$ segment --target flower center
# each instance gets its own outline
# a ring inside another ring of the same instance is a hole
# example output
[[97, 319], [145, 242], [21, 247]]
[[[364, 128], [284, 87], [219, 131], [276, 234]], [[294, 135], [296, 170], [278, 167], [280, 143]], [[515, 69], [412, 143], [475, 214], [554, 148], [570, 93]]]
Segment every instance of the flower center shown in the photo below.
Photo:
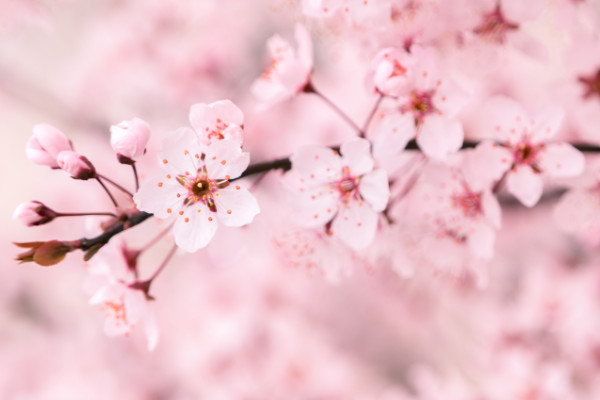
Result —
[[209, 180], [205, 178], [201, 179], [197, 179], [190, 187], [190, 191], [196, 196], [201, 197], [209, 193], [211, 188], [211, 184]]
[[537, 154], [542, 146], [538, 145], [535, 146], [527, 142], [521, 142], [515, 146], [513, 150], [514, 166], [523, 164], [531, 166], [532, 169], [537, 172], [541, 172], [537, 166]]
[[419, 92], [413, 91], [411, 94], [410, 104], [408, 108], [414, 114], [415, 118], [415, 122], [417, 125], [422, 123], [425, 116], [432, 113], [436, 111], [432, 98], [435, 91]]
[[584, 96], [583, 94], [584, 99], [588, 99], [593, 96], [597, 96], [598, 99], [600, 99], [600, 68], [594, 75], [587, 77], [579, 77], [577, 80], [585, 86], [585, 91]]
[[341, 195], [342, 201], [346, 202], [353, 198], [358, 196], [358, 178], [350, 175], [350, 170], [345, 166], [342, 170], [343, 177], [337, 182], [337, 188]]
[[482, 23], [474, 29], [474, 33], [483, 36], [489, 37], [491, 40], [503, 44], [506, 38], [506, 35], [509, 31], [518, 29], [518, 25], [510, 22], [506, 20], [500, 9], [499, 4], [492, 13], [484, 15]]
[[474, 218], [482, 214], [481, 194], [468, 191], [464, 193], [459, 195], [454, 195], [452, 198], [452, 202], [454, 206], [462, 210], [465, 217]]

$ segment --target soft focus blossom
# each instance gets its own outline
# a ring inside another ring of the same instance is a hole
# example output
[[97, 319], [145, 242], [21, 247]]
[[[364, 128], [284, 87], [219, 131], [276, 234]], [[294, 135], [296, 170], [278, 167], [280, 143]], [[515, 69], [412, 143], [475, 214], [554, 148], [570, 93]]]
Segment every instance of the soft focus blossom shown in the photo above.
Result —
[[549, 142], [558, 130], [564, 115], [562, 110], [551, 107], [530, 118], [521, 105], [509, 98], [498, 96], [489, 100], [484, 107], [482, 122], [482, 134], [486, 137], [498, 140], [498, 144], [484, 142], [480, 145], [486, 152], [486, 156], [481, 156], [480, 161], [486, 160], [503, 172], [507, 173], [506, 180], [507, 189], [524, 205], [531, 207], [537, 203], [543, 192], [543, 175], [558, 178], [577, 176], [582, 173], [585, 163], [583, 155], [570, 144], [562, 142]]
[[135, 195], [134, 199], [138, 208], [143, 211], [151, 212], [158, 218], [175, 218], [173, 231], [176, 244], [186, 251], [193, 252], [206, 246], [215, 234], [219, 221], [226, 226], [241, 226], [250, 223], [259, 212], [259, 206], [253, 195], [238, 182], [230, 183], [232, 179], [238, 178], [247, 167], [249, 162], [249, 154], [241, 151], [238, 143], [228, 140], [220, 140], [205, 148], [199, 145], [196, 134], [190, 128], [182, 128], [170, 134], [164, 142], [160, 160], [165, 172], [146, 181]]
[[369, 1], [359, 0], [302, 0], [302, 8], [304, 13], [309, 16], [320, 18], [332, 17], [338, 13], [341, 13], [351, 21], [360, 25], [367, 25], [371, 27], [379, 27], [389, 21], [391, 16], [391, 5], [389, 0], [373, 0]]
[[309, 82], [313, 67], [313, 53], [312, 42], [309, 31], [301, 24], [297, 24], [295, 28], [295, 36], [298, 46], [296, 50], [286, 41], [278, 35], [271, 37], [267, 43], [270, 56], [269, 64], [262, 76], [255, 80], [251, 87], [252, 93], [262, 102], [266, 104], [272, 104], [290, 98], [304, 89]]
[[134, 273], [129, 267], [125, 254], [126, 249], [124, 244], [115, 244], [111, 243], [103, 248], [101, 253], [92, 259], [89, 268], [90, 275], [85, 285], [87, 290], [92, 296], [89, 302], [93, 305], [99, 306], [105, 315], [104, 332], [109, 336], [129, 336], [136, 326], [143, 324], [148, 343], [148, 349], [153, 350], [157, 344], [159, 334], [150, 302], [143, 290], [130, 286], [136, 281]]
[[33, 127], [33, 134], [28, 141], [26, 147], [26, 154], [29, 160], [37, 164], [50, 166], [52, 168], [59, 168], [56, 158], [61, 151], [72, 150], [72, 146], [70, 141], [61, 131], [49, 124], [39, 124]]
[[373, 241], [378, 223], [378, 213], [385, 209], [389, 196], [389, 190], [386, 171], [374, 168], [374, 162], [370, 154], [370, 143], [363, 139], [356, 139], [342, 145], [339, 153], [335, 150], [319, 147], [306, 147], [298, 149], [291, 158], [293, 171], [298, 177], [292, 175], [294, 196], [298, 202], [298, 223], [311, 227], [322, 226], [332, 221], [327, 231], [331, 235], [337, 236], [346, 244], [356, 250], [363, 249]]
[[111, 145], [113, 149], [117, 154], [119, 161], [126, 164], [134, 162], [140, 158], [146, 152], [146, 145], [150, 137], [150, 127], [147, 122], [139, 118], [135, 118], [128, 121], [124, 121], [116, 125], [111, 126]]
[[395, 97], [401, 94], [406, 87], [410, 84], [412, 78], [412, 68], [415, 61], [406, 51], [394, 48], [387, 48], [378, 52], [371, 64], [371, 70], [368, 80], [369, 86], [373, 86], [376, 91], [383, 95]]

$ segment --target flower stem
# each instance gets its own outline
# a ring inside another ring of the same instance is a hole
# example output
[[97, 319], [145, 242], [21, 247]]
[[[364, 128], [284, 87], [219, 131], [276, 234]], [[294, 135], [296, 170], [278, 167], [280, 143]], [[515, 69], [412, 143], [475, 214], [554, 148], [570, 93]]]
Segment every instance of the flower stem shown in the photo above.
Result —
[[369, 127], [379, 107], [385, 96], [381, 93], [367, 118], [363, 126], [362, 130], [360, 134], [360, 137], [364, 138], [365, 137]]
[[147, 250], [155, 244], [166, 234], [172, 229], [173, 223], [172, 223], [162, 230], [152, 239], [145, 245], [138, 250], [138, 253], [140, 253]]
[[360, 137], [364, 137], [365, 135], [363, 130], [340, 108], [331, 100], [323, 94], [316, 89], [312, 82], [310, 82], [304, 87], [304, 92], [309, 93], [313, 93], [319, 97], [335, 112], [349, 125], [355, 130], [356, 130]]
[[135, 181], [135, 185], [136, 193], [139, 189], [139, 180], [137, 170], [135, 163], [131, 164], [134, 176]]
[[102, 181], [100, 175], [97, 175], [95, 179], [96, 179], [108, 195], [115, 207], [118, 207], [118, 204], [112, 194], [106, 186]]
[[97, 173], [98, 178], [100, 178], [106, 181], [129, 196], [129, 197], [133, 197], [133, 194], [123, 187], [112, 180], [102, 175], [98, 174]]
[[62, 213], [56, 212], [58, 218], [59, 217], [63, 217], [84, 216], [110, 216], [115, 218], [119, 218], [116, 214], [108, 212], [94, 212], [74, 213]]
[[168, 263], [175, 253], [177, 246], [175, 243], [170, 250], [161, 264], [154, 273], [148, 280], [149, 284], [153, 282], [157, 277], [164, 269]]

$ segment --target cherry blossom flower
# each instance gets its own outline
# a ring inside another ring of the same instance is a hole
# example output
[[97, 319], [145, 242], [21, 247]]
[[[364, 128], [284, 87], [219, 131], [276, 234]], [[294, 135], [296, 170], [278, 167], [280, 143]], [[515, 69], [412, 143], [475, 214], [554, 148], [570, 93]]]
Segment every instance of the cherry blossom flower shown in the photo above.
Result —
[[116, 125], [111, 126], [111, 145], [121, 163], [130, 164], [139, 159], [146, 152], [146, 145], [150, 137], [150, 127], [147, 122], [139, 118], [135, 118], [128, 121], [124, 121]]
[[298, 46], [297, 50], [293, 49], [290, 44], [279, 36], [275, 35], [268, 40], [267, 45], [271, 57], [269, 65], [261, 77], [255, 80], [251, 87], [251, 91], [258, 99], [266, 104], [273, 104], [288, 99], [303, 90], [309, 82], [313, 66], [313, 55], [312, 42], [308, 31], [302, 24], [297, 24], [295, 28], [295, 35]]
[[39, 124], [33, 127], [33, 134], [26, 144], [26, 154], [28, 159], [36, 164], [45, 165], [55, 169], [60, 168], [56, 160], [59, 153], [66, 150], [73, 150], [72, 145], [68, 138], [59, 130], [53, 126], [48, 124]]
[[378, 213], [385, 209], [389, 196], [389, 189], [386, 172], [381, 169], [374, 169], [374, 163], [369, 151], [370, 143], [363, 139], [356, 139], [342, 145], [339, 153], [331, 149], [320, 147], [304, 147], [295, 152], [292, 158], [292, 170], [296, 175], [291, 175], [290, 184], [299, 208], [297, 218], [299, 223], [308, 227], [327, 226], [328, 233], [337, 237], [348, 246], [356, 250], [363, 249], [373, 241], [377, 229]]
[[143, 323], [149, 350], [153, 350], [158, 342], [159, 334], [150, 302], [144, 291], [132, 286], [136, 280], [133, 271], [129, 268], [125, 254], [126, 250], [123, 243], [117, 245], [112, 242], [102, 248], [102, 249], [90, 262], [89, 269], [90, 275], [85, 284], [86, 290], [91, 293], [90, 304], [99, 306], [105, 314], [104, 332], [109, 336], [129, 336], [135, 327]]
[[466, 102], [467, 96], [466, 92], [451, 79], [442, 75], [439, 70], [436, 59], [431, 51], [422, 48], [414, 47], [412, 52], [415, 60], [410, 84], [403, 87], [399, 94], [393, 109], [381, 112], [374, 127], [374, 153], [376, 157], [394, 154], [402, 150], [411, 139], [416, 136], [417, 142], [421, 149], [428, 157], [439, 160], [443, 160], [450, 154], [459, 150], [463, 142], [463, 132], [462, 125], [455, 117]]
[[209, 104], [201, 103], [193, 104], [190, 110], [189, 117], [191, 125], [197, 133], [200, 143], [204, 145], [208, 145], [214, 141], [226, 139], [242, 144], [243, 140], [243, 132], [242, 127], [244, 120], [244, 116], [242, 112], [234, 103], [229, 100], [222, 100]]
[[249, 164], [249, 154], [241, 151], [239, 144], [228, 140], [220, 140], [206, 147], [200, 146], [194, 131], [188, 128], [181, 128], [168, 136], [164, 143], [161, 160], [165, 173], [150, 179], [144, 183], [134, 197], [135, 203], [140, 210], [152, 213], [159, 218], [175, 218], [174, 235], [176, 244], [186, 251], [194, 252], [208, 244], [216, 232], [219, 221], [226, 226], [238, 227], [250, 223], [259, 212], [259, 206], [253, 195], [238, 183], [230, 184], [230, 180], [239, 177]]
[[548, 142], [557, 132], [563, 118], [562, 110], [550, 107], [531, 119], [520, 104], [509, 98], [501, 96], [496, 96], [487, 102], [482, 112], [482, 134], [486, 137], [495, 139], [498, 143], [484, 141], [478, 146], [486, 153], [480, 157], [480, 162], [487, 162], [500, 172], [507, 173], [506, 181], [507, 189], [524, 205], [531, 207], [537, 203], [543, 193], [543, 177], [565, 178], [579, 175], [584, 170], [585, 160], [583, 154], [566, 142]]

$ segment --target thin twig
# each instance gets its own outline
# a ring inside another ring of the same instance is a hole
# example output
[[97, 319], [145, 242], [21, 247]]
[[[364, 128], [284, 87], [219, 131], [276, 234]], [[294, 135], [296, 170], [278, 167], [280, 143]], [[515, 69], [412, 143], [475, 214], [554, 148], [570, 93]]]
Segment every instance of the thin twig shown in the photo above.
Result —
[[103, 175], [97, 174], [98, 177], [101, 178], [109, 183], [126, 194], [130, 197], [133, 197], [133, 194], [123, 187], [112, 180]]
[[112, 194], [106, 186], [102, 181], [99, 175], [94, 179], [96, 179], [108, 195], [110, 198], [115, 207], [118, 207], [118, 204]]

